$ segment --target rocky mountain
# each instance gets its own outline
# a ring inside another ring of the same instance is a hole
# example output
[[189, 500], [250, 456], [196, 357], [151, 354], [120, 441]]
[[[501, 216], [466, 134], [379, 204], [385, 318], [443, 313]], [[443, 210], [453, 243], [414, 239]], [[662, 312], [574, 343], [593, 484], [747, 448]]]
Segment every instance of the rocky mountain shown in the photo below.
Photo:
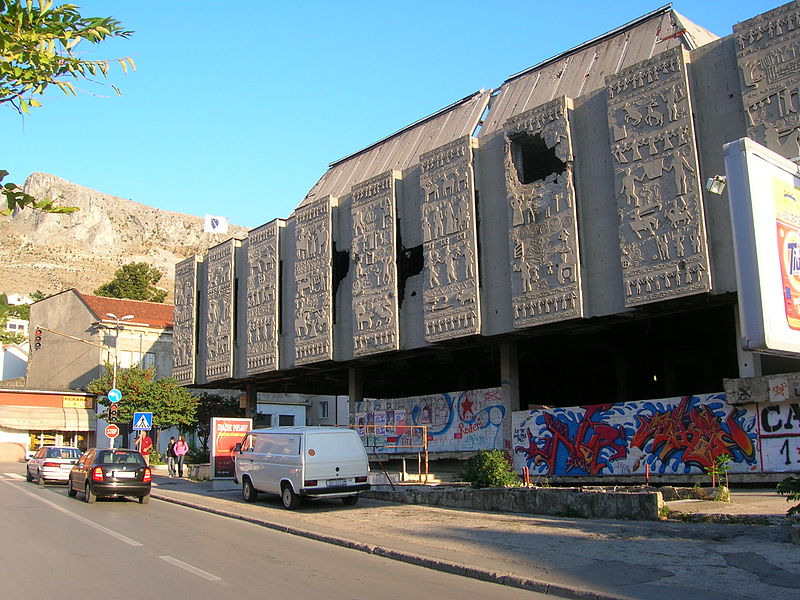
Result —
[[0, 293], [20, 292], [27, 294], [37, 290], [50, 294], [74, 287], [82, 292], [91, 294], [100, 285], [109, 281], [120, 266], [132, 262], [145, 262], [160, 269], [164, 275], [158, 285], [169, 291], [167, 302], [172, 302], [174, 264], [194, 254], [199, 254], [230, 237], [244, 237], [247, 231], [245, 227], [231, 226], [226, 235], [203, 233], [203, 218], [162, 210], [96, 191], [45, 173], [32, 173], [24, 184], [24, 190], [38, 198], [52, 198], [58, 205], [79, 207], [79, 211], [68, 214], [49, 214], [31, 210], [17, 211], [10, 216], [0, 217]]

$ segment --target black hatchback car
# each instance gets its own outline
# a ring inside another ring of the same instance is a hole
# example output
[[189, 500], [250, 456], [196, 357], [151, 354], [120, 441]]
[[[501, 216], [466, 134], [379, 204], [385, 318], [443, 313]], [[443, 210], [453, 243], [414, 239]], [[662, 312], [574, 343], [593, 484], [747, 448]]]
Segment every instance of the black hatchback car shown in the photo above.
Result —
[[152, 477], [151, 471], [139, 451], [128, 449], [110, 449], [94, 448], [87, 451], [73, 467], [69, 474], [67, 486], [69, 496], [75, 497], [78, 492], [83, 492], [87, 503], [94, 503], [98, 497], [137, 497], [141, 504], [149, 503]]

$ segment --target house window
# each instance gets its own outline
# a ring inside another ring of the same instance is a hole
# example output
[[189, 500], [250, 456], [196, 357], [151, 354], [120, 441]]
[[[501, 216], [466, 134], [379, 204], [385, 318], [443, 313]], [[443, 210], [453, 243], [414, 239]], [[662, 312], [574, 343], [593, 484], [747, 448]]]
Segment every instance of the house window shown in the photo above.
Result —
[[293, 426], [295, 423], [295, 415], [279, 415], [279, 426]]
[[320, 419], [327, 419], [329, 415], [329, 402], [327, 401], [321, 401], [319, 407], [320, 405]]

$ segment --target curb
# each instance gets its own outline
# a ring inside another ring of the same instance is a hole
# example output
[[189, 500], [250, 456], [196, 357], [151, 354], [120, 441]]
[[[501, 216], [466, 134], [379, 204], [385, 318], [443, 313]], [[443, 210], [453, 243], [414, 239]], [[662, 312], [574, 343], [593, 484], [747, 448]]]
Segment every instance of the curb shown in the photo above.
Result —
[[374, 555], [447, 573], [558, 597], [580, 600], [630, 600], [626, 597], [594, 592], [587, 590], [548, 583], [529, 578], [472, 567], [461, 564], [400, 551], [297, 528], [278, 524], [262, 519], [239, 514], [156, 493], [151, 492], [152, 498], [210, 513], [251, 523], [277, 531]]

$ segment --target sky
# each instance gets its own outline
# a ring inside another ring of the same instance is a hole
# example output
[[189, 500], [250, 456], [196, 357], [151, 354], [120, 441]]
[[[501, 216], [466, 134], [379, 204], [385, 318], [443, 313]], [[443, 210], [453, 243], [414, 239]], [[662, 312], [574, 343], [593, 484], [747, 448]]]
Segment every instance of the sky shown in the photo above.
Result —
[[[109, 86], [84, 83], [78, 97], [66, 97], [53, 86], [41, 100], [43, 106], [22, 117], [9, 108], [0, 108], [0, 167], [11, 173], [5, 180], [21, 184], [32, 171], [49, 173], [90, 188], [161, 209], [199, 216], [226, 216], [232, 224], [254, 228], [275, 218], [287, 218], [331, 164], [481, 89], [498, 88], [507, 77], [624, 24], [666, 4], [658, 1], [624, 0], [609, 2], [566, 0], [559, 3], [530, 0], [443, 0], [248, 2], [221, 2], [217, 0], [74, 0], [84, 16], [113, 16], [134, 33], [129, 39], [77, 46], [84, 58], [132, 57], [137, 71], [126, 74], [115, 64], [108, 80], [123, 91], [118, 97]], [[673, 10], [723, 38], [732, 33], [732, 25], [783, 4], [780, 0], [675, 0]]]

